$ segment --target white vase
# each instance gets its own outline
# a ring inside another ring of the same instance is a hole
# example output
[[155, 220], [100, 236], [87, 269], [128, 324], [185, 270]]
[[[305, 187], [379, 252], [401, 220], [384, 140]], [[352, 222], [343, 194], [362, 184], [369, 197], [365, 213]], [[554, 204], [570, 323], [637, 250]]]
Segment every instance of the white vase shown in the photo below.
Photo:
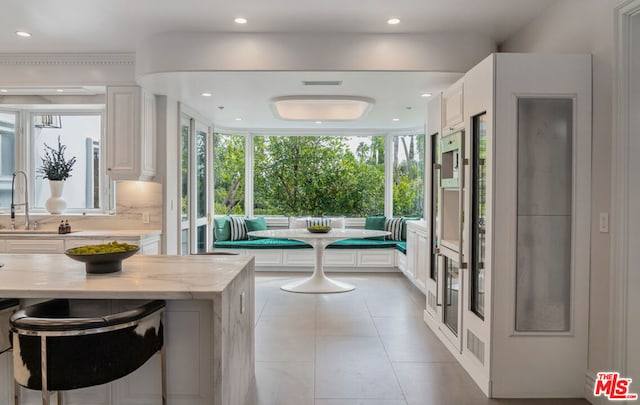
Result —
[[49, 181], [51, 193], [51, 197], [47, 200], [45, 205], [48, 212], [52, 214], [59, 214], [63, 212], [67, 205], [65, 200], [61, 197], [63, 191], [64, 181], [58, 180], [51, 180]]

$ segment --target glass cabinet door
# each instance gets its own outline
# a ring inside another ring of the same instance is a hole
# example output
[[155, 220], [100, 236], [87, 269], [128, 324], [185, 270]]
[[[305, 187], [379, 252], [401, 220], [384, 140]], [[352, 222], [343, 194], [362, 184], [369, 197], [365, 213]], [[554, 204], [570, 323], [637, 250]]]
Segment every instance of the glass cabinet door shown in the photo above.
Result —
[[438, 274], [437, 268], [438, 260], [439, 236], [439, 214], [439, 198], [440, 176], [440, 170], [437, 168], [440, 163], [440, 155], [439, 151], [440, 137], [438, 133], [431, 136], [431, 159], [432, 163], [431, 180], [431, 209], [430, 216], [431, 238], [431, 255], [430, 278], [437, 282]]
[[473, 117], [472, 157], [473, 161], [472, 172], [472, 188], [471, 247], [471, 311], [484, 320], [485, 300], [485, 245], [487, 212], [486, 208], [487, 180], [486, 160], [487, 156], [486, 143], [487, 138], [486, 129], [487, 115], [484, 113]]
[[445, 256], [444, 261], [445, 270], [444, 299], [444, 322], [453, 333], [458, 337], [459, 317], [459, 305], [460, 289], [459, 264], [453, 260]]

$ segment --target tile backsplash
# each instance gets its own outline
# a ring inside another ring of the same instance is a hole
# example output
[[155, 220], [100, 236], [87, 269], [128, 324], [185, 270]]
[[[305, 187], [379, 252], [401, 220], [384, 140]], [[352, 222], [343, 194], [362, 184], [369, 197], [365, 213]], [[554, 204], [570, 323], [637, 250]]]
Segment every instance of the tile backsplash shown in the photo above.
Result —
[[[128, 229], [153, 230], [162, 228], [162, 185], [158, 183], [137, 181], [117, 181], [116, 186], [116, 207], [115, 214], [111, 215], [104, 214], [100, 215], [64, 214], [30, 213], [30, 221], [38, 221], [40, 229], [57, 229], [61, 220], [68, 220], [73, 230], [123, 230]], [[7, 229], [10, 225], [10, 218], [8, 211], [0, 215], [0, 229]], [[16, 216], [16, 226], [22, 228], [24, 223], [24, 216], [20, 211]], [[144, 223], [143, 219], [148, 215], [148, 223]]]

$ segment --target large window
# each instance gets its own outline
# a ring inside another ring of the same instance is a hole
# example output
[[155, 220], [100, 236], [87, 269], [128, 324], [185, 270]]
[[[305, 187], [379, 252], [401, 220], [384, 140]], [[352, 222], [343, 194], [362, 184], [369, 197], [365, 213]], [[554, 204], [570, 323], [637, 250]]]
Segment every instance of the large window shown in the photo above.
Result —
[[[77, 159], [69, 178], [65, 181], [64, 196], [68, 209], [95, 209], [100, 208], [100, 193], [102, 181], [100, 168], [101, 164], [100, 156], [102, 127], [102, 117], [100, 113], [86, 114], [72, 113], [66, 113], [58, 116], [60, 120], [60, 128], [42, 127], [37, 124], [42, 122], [44, 117], [50, 117], [50, 115], [33, 114], [31, 118], [31, 124], [33, 144], [33, 154], [34, 167], [36, 174], [41, 164], [41, 159], [45, 153], [45, 145], [57, 149], [58, 137], [62, 144], [66, 146], [65, 157], [68, 161], [72, 156]], [[34, 181], [34, 199], [33, 208], [44, 208], [46, 200], [51, 196], [48, 181], [37, 175]]]
[[[65, 181], [63, 196], [67, 204], [66, 212], [101, 212], [110, 209], [111, 191], [111, 182], [104, 173], [105, 165], [103, 160], [104, 112], [93, 106], [84, 109], [69, 110], [62, 107], [58, 110], [36, 111], [27, 107], [10, 110], [0, 110], [0, 207], [8, 208], [11, 203], [11, 186], [12, 174], [17, 170], [26, 171], [28, 178], [29, 205], [32, 212], [44, 211], [46, 201], [50, 196], [50, 185], [38, 172], [47, 146], [57, 150], [59, 141], [66, 147], [65, 159], [77, 158], [70, 177]], [[21, 191], [16, 201], [21, 201]]]
[[[318, 136], [240, 135], [214, 134], [215, 215], [225, 214], [279, 216], [320, 215], [358, 217], [373, 215], [391, 215], [421, 218], [423, 214], [424, 194], [424, 135], [389, 136]], [[385, 184], [390, 184], [389, 190], [385, 190]], [[248, 179], [245, 173], [253, 173]]]
[[217, 214], [245, 214], [245, 136], [231, 135], [215, 134], [214, 139], [214, 200], [215, 206], [213, 211]]
[[17, 122], [16, 117], [16, 113], [0, 111], [0, 207], [8, 207], [11, 202], [11, 185], [12, 175], [15, 170], [15, 154], [16, 126]]
[[424, 207], [424, 178], [425, 156], [425, 139], [424, 135], [410, 135], [406, 136], [393, 136], [394, 161], [393, 182], [393, 211], [395, 216], [404, 216], [409, 217], [422, 218]]
[[384, 138], [380, 137], [291, 136], [255, 136], [254, 141], [254, 215], [343, 215], [351, 217], [384, 214]]

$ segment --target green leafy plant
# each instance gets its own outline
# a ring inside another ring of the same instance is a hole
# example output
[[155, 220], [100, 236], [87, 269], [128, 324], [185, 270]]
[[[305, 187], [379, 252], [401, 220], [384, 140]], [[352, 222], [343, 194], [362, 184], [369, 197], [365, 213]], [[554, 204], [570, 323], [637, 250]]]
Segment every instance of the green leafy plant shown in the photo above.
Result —
[[65, 180], [71, 176], [70, 174], [74, 165], [76, 162], [76, 156], [66, 161], [64, 154], [67, 147], [61, 144], [60, 137], [58, 137], [58, 145], [57, 149], [50, 146], [45, 143], [45, 152], [44, 157], [41, 157], [42, 165], [37, 170], [38, 173], [42, 175], [43, 178], [56, 181], [57, 180]]

